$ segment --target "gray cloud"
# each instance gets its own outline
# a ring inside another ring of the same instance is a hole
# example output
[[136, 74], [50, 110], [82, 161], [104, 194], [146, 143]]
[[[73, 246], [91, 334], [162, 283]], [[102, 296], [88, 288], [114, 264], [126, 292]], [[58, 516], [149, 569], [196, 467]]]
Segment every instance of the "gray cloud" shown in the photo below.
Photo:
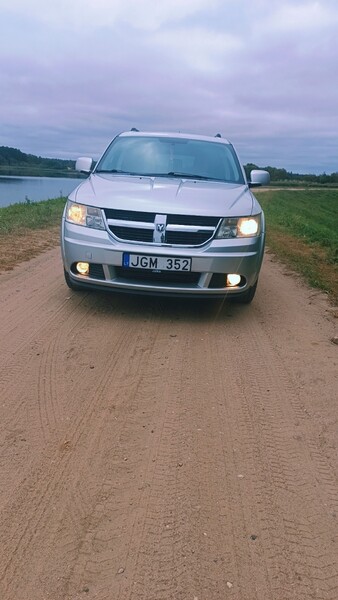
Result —
[[157, 3], [131, 0], [108, 2], [104, 0], [89, 1], [86, 7], [78, 0], [70, 6], [63, 0], [54, 8], [42, 9], [42, 0], [32, 0], [29, 11], [23, 0], [13, 0], [11, 6], [0, 10], [0, 71], [1, 85], [0, 108], [0, 144], [17, 147], [24, 151], [45, 156], [72, 157], [85, 154], [97, 157], [116, 133], [134, 126], [141, 129], [197, 132], [214, 134], [219, 131], [234, 142], [244, 162], [284, 167], [295, 172], [332, 172], [338, 170], [338, 120], [337, 116], [338, 94], [335, 78], [338, 52], [335, 36], [338, 19], [338, 7], [330, 0], [319, 2], [304, 0], [295, 4], [261, 0], [207, 0], [190, 1], [167, 0]]

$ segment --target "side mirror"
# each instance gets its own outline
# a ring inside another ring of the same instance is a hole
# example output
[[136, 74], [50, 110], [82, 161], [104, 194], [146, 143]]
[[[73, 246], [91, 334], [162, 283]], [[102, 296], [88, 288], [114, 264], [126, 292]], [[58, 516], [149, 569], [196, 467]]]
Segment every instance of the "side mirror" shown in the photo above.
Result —
[[268, 185], [270, 182], [270, 175], [268, 171], [262, 170], [253, 170], [250, 172], [250, 176], [249, 187], [257, 187], [263, 185]]
[[81, 157], [77, 159], [75, 169], [82, 172], [86, 173], [90, 173], [91, 172], [93, 160], [91, 158], [85, 157]]

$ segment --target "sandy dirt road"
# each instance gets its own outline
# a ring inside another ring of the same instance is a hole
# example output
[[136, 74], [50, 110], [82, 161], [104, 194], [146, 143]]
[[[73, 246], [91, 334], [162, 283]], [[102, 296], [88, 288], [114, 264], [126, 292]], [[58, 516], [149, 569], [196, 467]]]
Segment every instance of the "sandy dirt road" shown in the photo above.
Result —
[[0, 600], [317, 600], [338, 600], [337, 374], [338, 346], [331, 342], [338, 321], [320, 293], [306, 288], [267, 254], [257, 295], [251, 306], [105, 295], [96, 293], [72, 293], [64, 286], [58, 249], [54, 249], [0, 276]]

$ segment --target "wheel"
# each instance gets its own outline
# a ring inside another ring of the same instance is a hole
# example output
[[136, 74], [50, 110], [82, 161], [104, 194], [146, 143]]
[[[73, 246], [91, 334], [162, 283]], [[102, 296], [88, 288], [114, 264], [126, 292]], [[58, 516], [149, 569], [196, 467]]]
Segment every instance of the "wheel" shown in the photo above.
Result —
[[64, 273], [65, 281], [67, 285], [71, 290], [76, 291], [81, 291], [83, 290], [82, 286], [79, 285], [72, 281], [70, 277], [68, 272], [64, 269]]
[[236, 303], [247, 304], [251, 303], [255, 295], [258, 281], [256, 281], [256, 283], [245, 292], [237, 296], [234, 296], [233, 299]]

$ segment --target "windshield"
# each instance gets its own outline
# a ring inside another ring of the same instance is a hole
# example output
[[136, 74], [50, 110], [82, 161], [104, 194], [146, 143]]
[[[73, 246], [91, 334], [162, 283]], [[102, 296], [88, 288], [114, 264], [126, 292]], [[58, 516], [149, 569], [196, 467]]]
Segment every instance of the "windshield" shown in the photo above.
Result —
[[109, 147], [96, 167], [96, 172], [108, 172], [121, 174], [190, 178], [215, 180], [243, 184], [244, 180], [237, 156], [231, 144], [226, 144], [192, 139], [143, 136], [132, 136], [128, 137], [117, 137]]

